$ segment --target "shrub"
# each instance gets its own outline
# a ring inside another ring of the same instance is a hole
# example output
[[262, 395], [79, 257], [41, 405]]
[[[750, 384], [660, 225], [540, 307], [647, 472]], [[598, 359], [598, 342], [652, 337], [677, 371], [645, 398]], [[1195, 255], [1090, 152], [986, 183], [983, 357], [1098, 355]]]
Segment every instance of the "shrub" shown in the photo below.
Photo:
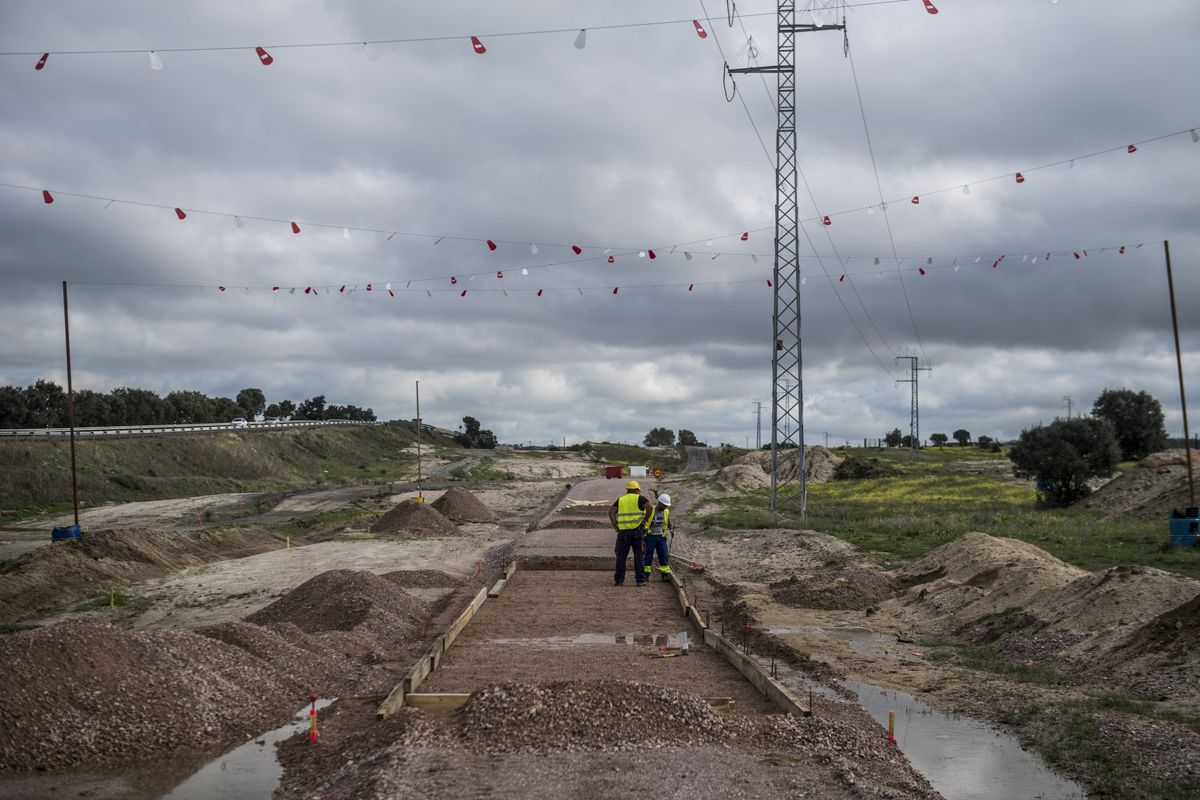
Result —
[[1088, 479], [1110, 475], [1119, 463], [1121, 454], [1113, 428], [1106, 420], [1093, 418], [1078, 418], [1069, 420], [1058, 420], [1049, 425], [1024, 430], [1009, 454], [1018, 476], [1037, 479], [1041, 501], [1054, 506], [1067, 506], [1090, 493]]

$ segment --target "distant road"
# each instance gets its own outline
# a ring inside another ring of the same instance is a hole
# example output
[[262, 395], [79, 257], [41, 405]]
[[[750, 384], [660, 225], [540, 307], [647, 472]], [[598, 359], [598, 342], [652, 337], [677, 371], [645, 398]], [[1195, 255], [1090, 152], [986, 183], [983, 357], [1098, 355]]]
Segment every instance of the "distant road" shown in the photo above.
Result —
[[[270, 424], [262, 422], [248, 423], [244, 426], [235, 426], [231, 423], [172, 425], [86, 427], [75, 429], [76, 438], [105, 439], [117, 439], [141, 436], [158, 436], [235, 431], [256, 431], [352, 425], [374, 425], [386, 423], [348, 420], [304, 421], [300, 420]], [[0, 429], [0, 441], [11, 440], [31, 440], [64, 439], [69, 437], [69, 428], [24, 428], [20, 429]]]

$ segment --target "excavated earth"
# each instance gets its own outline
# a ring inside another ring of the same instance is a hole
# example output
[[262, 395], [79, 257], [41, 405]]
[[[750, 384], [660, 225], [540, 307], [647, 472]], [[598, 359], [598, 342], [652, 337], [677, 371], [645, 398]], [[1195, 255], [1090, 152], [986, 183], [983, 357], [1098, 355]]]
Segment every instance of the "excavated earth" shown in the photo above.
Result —
[[[1152, 454], [1143, 459], [1131, 470], [1108, 482], [1077, 504], [1078, 508], [1099, 508], [1109, 520], [1165, 520], [1171, 509], [1184, 509], [1189, 505], [1188, 470], [1185, 449], [1176, 449]], [[1200, 476], [1200, 453], [1193, 451], [1191, 455], [1193, 473]]]

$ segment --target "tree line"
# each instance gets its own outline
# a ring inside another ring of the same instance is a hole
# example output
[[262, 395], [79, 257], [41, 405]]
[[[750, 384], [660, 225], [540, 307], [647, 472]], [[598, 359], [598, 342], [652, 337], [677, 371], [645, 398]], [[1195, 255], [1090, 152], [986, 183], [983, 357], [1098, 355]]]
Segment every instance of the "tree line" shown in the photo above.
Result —
[[677, 443], [682, 446], [705, 446], [705, 443], [698, 441], [696, 436], [692, 431], [685, 429], [679, 429], [677, 441], [675, 431], [664, 427], [657, 427], [650, 430], [644, 438], [643, 443], [645, 447], [673, 446]]
[[[316, 395], [297, 404], [288, 399], [268, 404], [263, 390], [252, 387], [241, 390], [234, 399], [208, 396], [195, 390], [175, 391], [163, 396], [146, 389], [123, 387], [105, 393], [84, 389], [74, 392], [75, 424], [80, 427], [222, 423], [238, 417], [252, 420], [262, 416], [298, 420], [318, 420], [341, 419], [375, 421], [373, 409], [347, 405], [328, 404], [324, 395]], [[47, 428], [66, 427], [69, 423], [66, 391], [53, 381], [39, 380], [27, 387], [0, 386], [0, 428]]]

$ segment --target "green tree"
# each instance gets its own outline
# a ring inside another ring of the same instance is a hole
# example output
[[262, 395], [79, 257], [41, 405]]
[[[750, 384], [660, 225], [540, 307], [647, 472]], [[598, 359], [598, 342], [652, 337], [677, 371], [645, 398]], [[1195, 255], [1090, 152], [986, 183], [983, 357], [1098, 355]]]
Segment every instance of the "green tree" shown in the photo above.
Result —
[[81, 427], [95, 427], [108, 426], [113, 424], [111, 405], [107, 395], [87, 389], [83, 389], [74, 393], [74, 405], [75, 425]]
[[171, 392], [164, 398], [167, 404], [171, 409], [172, 421], [177, 424], [198, 424], [216, 421], [213, 415], [212, 399], [198, 391], [186, 390]]
[[979, 449], [990, 449], [993, 442], [993, 438], [987, 435], [982, 435], [977, 438], [976, 442]]
[[884, 442], [887, 447], [897, 447], [902, 443], [903, 437], [898, 427], [896, 428], [884, 436]]
[[312, 398], [302, 401], [296, 409], [293, 418], [303, 420], [321, 420], [326, 419], [326, 399], [324, 395], [317, 395]]
[[678, 444], [685, 446], [698, 446], [697, 438], [692, 431], [685, 429], [680, 429], [678, 433]]
[[671, 446], [675, 444], [675, 433], [670, 429], [662, 427], [653, 428], [645, 435], [643, 442], [646, 447]]
[[941, 447], [947, 443], [949, 438], [945, 433], [935, 433], [930, 435], [930, 439], [936, 446]]
[[279, 416], [282, 418], [291, 418], [296, 410], [296, 405], [291, 401], [285, 399], [278, 404]]
[[27, 387], [24, 393], [27, 410], [27, 425], [34, 427], [62, 427], [66, 425], [66, 392], [54, 382], [39, 379], [31, 386]]
[[256, 419], [264, 410], [266, 406], [265, 394], [260, 388], [245, 388], [238, 393], [235, 400], [237, 404], [244, 412], [243, 416], [250, 420]]
[[952, 435], [959, 446], [967, 446], [971, 440], [971, 436], [970, 432], [964, 429], [957, 429]]
[[123, 425], [153, 425], [166, 423], [172, 419], [172, 409], [157, 393], [150, 390], [130, 387], [122, 387], [113, 390], [110, 394], [110, 403], [113, 410], [114, 424]]
[[1128, 389], [1113, 390], [1105, 389], [1095, 401], [1092, 411], [1093, 416], [1107, 420], [1112, 425], [1125, 460], [1138, 460], [1165, 448], [1167, 439], [1162, 408], [1160, 402], [1145, 391], [1136, 392]]
[[473, 417], [466, 415], [463, 419], [463, 430], [455, 436], [456, 440], [465, 447], [479, 449], [494, 449], [497, 443], [497, 439], [492, 431], [481, 428], [481, 423]]
[[24, 392], [21, 388], [10, 386], [0, 386], [0, 428], [13, 428], [26, 427], [28, 423], [28, 406]]
[[1036, 427], [1023, 431], [1016, 445], [1011, 448], [1009, 455], [1018, 476], [1036, 479], [1043, 502], [1056, 506], [1069, 505], [1091, 493], [1087, 482], [1092, 478], [1109, 476], [1120, 461], [1120, 450], [1114, 430], [1107, 420], [1085, 417], [1068, 420], [1057, 420], [1049, 425]]

